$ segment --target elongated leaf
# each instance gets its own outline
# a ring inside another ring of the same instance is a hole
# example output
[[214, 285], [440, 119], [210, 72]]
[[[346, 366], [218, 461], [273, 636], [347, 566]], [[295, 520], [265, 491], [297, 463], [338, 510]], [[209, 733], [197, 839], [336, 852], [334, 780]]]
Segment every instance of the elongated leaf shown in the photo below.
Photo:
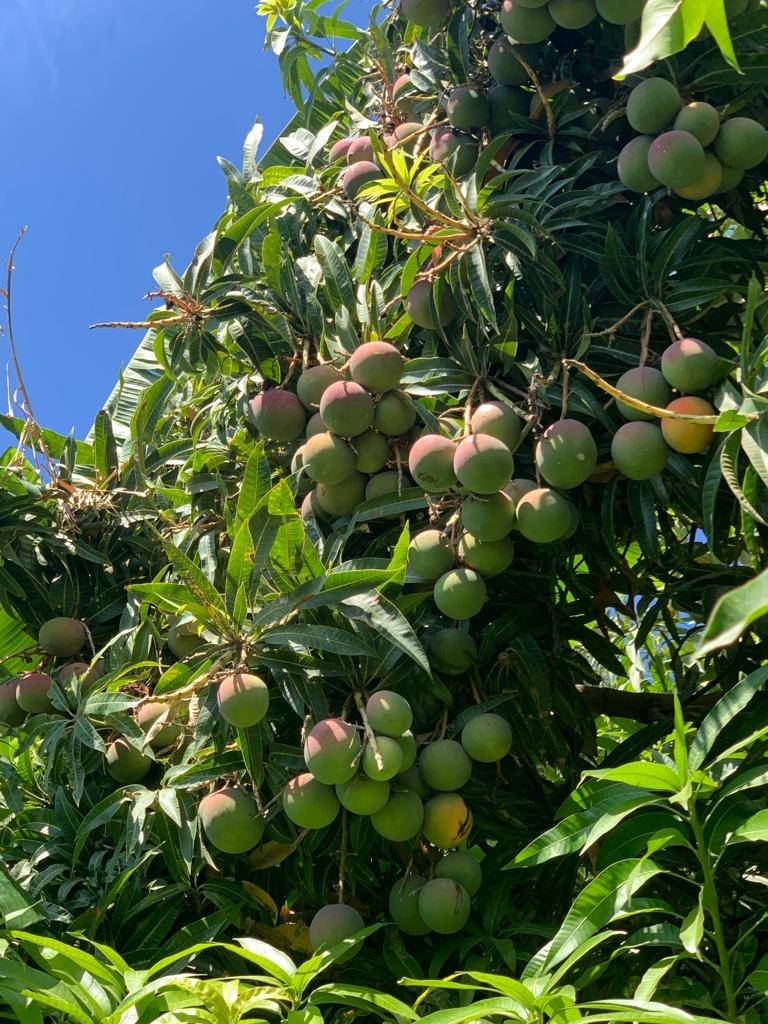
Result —
[[680, 783], [674, 770], [666, 765], [649, 761], [638, 761], [627, 765], [600, 770], [590, 770], [585, 772], [584, 776], [623, 783], [627, 785], [653, 791], [672, 793], [676, 792], [680, 787]]
[[749, 842], [768, 842], [768, 810], [762, 810], [757, 812], [741, 825], [730, 837], [728, 841], [729, 845], [738, 843]]
[[768, 614], [768, 569], [765, 569], [755, 578], [723, 595], [716, 603], [710, 615], [697, 654], [701, 657], [736, 642], [749, 626], [763, 616]]
[[700, 767], [725, 726], [749, 703], [768, 679], [768, 666], [763, 666], [739, 682], [723, 697], [718, 702], [706, 716], [695, 735], [689, 754], [689, 764], [692, 771]]

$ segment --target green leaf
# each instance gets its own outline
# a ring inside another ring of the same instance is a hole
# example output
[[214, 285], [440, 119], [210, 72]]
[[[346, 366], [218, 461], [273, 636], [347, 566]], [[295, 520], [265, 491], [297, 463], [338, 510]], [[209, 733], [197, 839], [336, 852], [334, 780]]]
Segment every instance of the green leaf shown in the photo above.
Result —
[[699, 657], [703, 657], [721, 648], [735, 643], [752, 623], [768, 613], [768, 569], [764, 569], [760, 574], [753, 579], [723, 595], [716, 603], [711, 613], [703, 634], [697, 653]]
[[748, 819], [732, 834], [728, 840], [728, 845], [745, 842], [768, 842], [768, 810], [762, 810], [757, 812]]
[[758, 961], [756, 966], [748, 976], [746, 980], [755, 990], [768, 996], [768, 952]]
[[36, 909], [35, 905], [17, 883], [11, 877], [4, 866], [0, 863], [0, 913], [6, 928], [17, 927], [23, 928], [28, 927], [45, 918], [44, 911]]
[[743, 679], [718, 701], [704, 719], [696, 733], [689, 754], [689, 765], [692, 772], [700, 767], [725, 726], [749, 703], [768, 679], [768, 666], [764, 666]]
[[344, 984], [338, 983], [321, 986], [314, 990], [308, 1000], [314, 1005], [343, 1005], [350, 1006], [375, 1014], [379, 1011], [409, 1020], [414, 1020], [419, 1017], [408, 1005], [389, 994], [360, 986]]
[[699, 950], [704, 934], [704, 895], [703, 888], [699, 888], [697, 904], [684, 919], [681, 925], [679, 935], [681, 943], [687, 952], [694, 954]]
[[667, 765], [648, 761], [638, 761], [627, 765], [600, 770], [590, 770], [585, 772], [583, 776], [623, 783], [627, 785], [658, 792], [675, 793], [680, 789], [680, 782], [675, 771]]
[[319, 650], [345, 656], [375, 656], [375, 650], [359, 635], [333, 627], [318, 625], [302, 625], [292, 627], [282, 627], [262, 634], [260, 640], [273, 646], [284, 645], [306, 650]]

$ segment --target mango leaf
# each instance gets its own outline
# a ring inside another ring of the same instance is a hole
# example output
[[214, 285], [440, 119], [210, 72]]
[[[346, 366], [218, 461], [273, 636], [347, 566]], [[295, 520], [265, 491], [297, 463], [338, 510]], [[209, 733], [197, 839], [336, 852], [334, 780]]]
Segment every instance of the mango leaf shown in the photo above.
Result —
[[724, 7], [724, 0], [649, 0], [643, 11], [640, 38], [634, 50], [625, 56], [622, 68], [615, 77], [620, 80], [644, 69], [656, 62], [681, 51], [698, 36], [705, 24], [712, 33], [727, 61], [738, 70], [738, 62], [733, 48]]
[[768, 678], [768, 666], [764, 666], [740, 681], [714, 706], [704, 719], [695, 736], [689, 754], [689, 765], [692, 772], [700, 767], [725, 726], [750, 702]]
[[762, 810], [757, 812], [744, 822], [731, 836], [728, 841], [728, 845], [745, 842], [768, 842], [768, 810]]
[[755, 578], [723, 595], [716, 603], [711, 613], [702, 637], [702, 641], [697, 652], [699, 657], [703, 657], [723, 647], [735, 643], [748, 627], [755, 621], [768, 613], [768, 569], [765, 569]]
[[668, 766], [663, 764], [649, 761], [638, 761], [627, 765], [599, 770], [590, 770], [585, 772], [583, 776], [623, 783], [627, 785], [653, 791], [672, 793], [677, 792], [680, 787], [680, 783], [674, 770]]

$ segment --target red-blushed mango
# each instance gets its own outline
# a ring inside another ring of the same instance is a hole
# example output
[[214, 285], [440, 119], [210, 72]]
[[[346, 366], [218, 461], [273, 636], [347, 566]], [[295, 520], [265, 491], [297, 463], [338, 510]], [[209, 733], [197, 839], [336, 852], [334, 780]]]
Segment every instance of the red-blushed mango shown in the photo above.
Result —
[[475, 494], [488, 495], [498, 493], [510, 481], [514, 467], [514, 461], [511, 451], [504, 442], [489, 434], [481, 433], [470, 435], [462, 439], [456, 447], [454, 458], [454, 471], [460, 483]]
[[465, 620], [473, 617], [479, 613], [485, 603], [487, 596], [485, 584], [480, 576], [472, 569], [460, 567], [448, 571], [436, 581], [433, 591], [433, 598], [439, 610], [448, 618], [458, 620]]
[[405, 118], [409, 118], [414, 117], [419, 102], [418, 97], [414, 95], [411, 81], [409, 73], [405, 73], [397, 77], [392, 85], [391, 92], [395, 110], [400, 117]]
[[283, 442], [290, 442], [299, 436], [304, 430], [306, 423], [306, 414], [303, 406], [297, 395], [280, 388], [272, 388], [259, 394], [250, 401], [250, 420], [259, 432], [268, 439]]
[[654, 423], [636, 421], [624, 424], [613, 437], [611, 451], [613, 461], [621, 473], [632, 480], [647, 480], [659, 474], [664, 468], [668, 460], [669, 450], [659, 426]]
[[412, 428], [417, 418], [416, 409], [411, 399], [405, 392], [398, 390], [391, 390], [381, 396], [375, 406], [373, 425], [375, 430], [386, 436], [398, 436], [404, 434]]
[[390, 343], [381, 341], [372, 341], [360, 345], [352, 354], [349, 364], [350, 375], [355, 382], [373, 393], [383, 393], [391, 390], [399, 385], [403, 373], [404, 359], [398, 349]]
[[350, 445], [337, 435], [329, 432], [314, 434], [302, 447], [301, 466], [312, 481], [332, 486], [338, 484], [349, 477], [355, 470], [355, 454]]
[[640, 135], [629, 141], [621, 150], [618, 157], [617, 170], [619, 179], [624, 186], [632, 191], [639, 193], [646, 193], [658, 188], [661, 184], [651, 172], [648, 163], [648, 153], [654, 138], [648, 135]]
[[424, 806], [421, 799], [415, 792], [408, 790], [403, 792], [395, 792], [391, 793], [388, 803], [379, 811], [371, 815], [371, 822], [376, 832], [386, 839], [392, 842], [404, 842], [413, 838], [421, 831], [424, 815]]
[[539, 438], [535, 453], [536, 464], [543, 478], [550, 486], [562, 489], [570, 489], [578, 487], [591, 476], [597, 465], [597, 447], [588, 427], [574, 419], [563, 419], [548, 427]]
[[482, 434], [492, 436], [503, 442], [510, 451], [514, 451], [520, 440], [522, 428], [521, 420], [513, 409], [505, 403], [494, 400], [484, 402], [475, 409], [470, 419], [470, 429], [473, 434]]
[[431, 791], [423, 779], [418, 765], [413, 764], [398, 775], [395, 781], [396, 785], [401, 788], [415, 793], [423, 800], [429, 796]]
[[464, 131], [474, 131], [482, 128], [489, 122], [490, 110], [488, 99], [484, 92], [473, 86], [460, 86], [452, 90], [446, 102], [446, 112], [450, 123], [456, 129]]
[[426, 132], [423, 123], [412, 121], [408, 121], [395, 126], [391, 133], [385, 136], [385, 143], [388, 149], [401, 149], [411, 157], [415, 157], [418, 152], [426, 144]]
[[390, 690], [379, 690], [371, 694], [366, 704], [366, 715], [371, 726], [375, 733], [394, 738], [400, 737], [410, 729], [413, 719], [412, 709], [407, 700], [399, 694]]
[[537, 488], [523, 496], [517, 506], [517, 529], [527, 539], [536, 543], [549, 543], [563, 538], [572, 526], [572, 504], [555, 491], [548, 488]]
[[0, 683], [0, 725], [12, 726], [21, 724], [25, 719], [26, 715], [22, 708], [19, 707], [16, 697], [18, 679], [12, 678]]
[[368, 816], [382, 809], [388, 801], [390, 793], [390, 785], [388, 781], [380, 781], [372, 779], [365, 775], [357, 775], [348, 781], [335, 786], [336, 795], [342, 807], [354, 814], [362, 816]]
[[423, 921], [418, 911], [418, 893], [426, 883], [426, 879], [417, 875], [408, 875], [395, 882], [390, 892], [388, 901], [389, 913], [393, 921], [400, 931], [409, 936], [422, 936], [428, 934], [430, 929]]
[[702, 201], [719, 192], [722, 184], [723, 171], [722, 164], [712, 153], [705, 153], [705, 166], [702, 175], [689, 185], [675, 190], [676, 195], [682, 198], [697, 202]]
[[458, 548], [458, 554], [464, 563], [484, 577], [492, 577], [504, 572], [512, 563], [514, 555], [514, 543], [508, 536], [496, 541], [487, 542], [478, 540], [471, 534], [466, 533], [461, 538]]
[[156, 750], [169, 746], [177, 741], [183, 731], [183, 727], [178, 721], [178, 712], [169, 704], [158, 701], [149, 701], [140, 705], [136, 711], [136, 721], [146, 736], [162, 718], [163, 722], [150, 740], [150, 746]]
[[204, 796], [199, 806], [198, 814], [207, 838], [214, 847], [222, 852], [230, 854], [243, 854], [254, 848], [262, 838], [265, 825], [255, 800], [247, 793], [240, 788], [228, 787]]
[[463, 886], [451, 879], [445, 878], [433, 878], [420, 889], [418, 899], [418, 910], [421, 917], [429, 928], [439, 934], [453, 934], [460, 931], [467, 923], [471, 909], [470, 898]]
[[329, 162], [334, 163], [343, 159], [346, 163], [346, 158], [349, 148], [355, 140], [353, 137], [347, 137], [339, 140], [333, 144], [329, 152]]
[[[685, 454], [693, 454], [705, 450], [712, 442], [714, 435], [714, 425], [702, 424], [669, 418], [664, 418], [661, 422], [661, 428], [665, 441], [673, 450]], [[699, 416], [710, 416], [717, 415], [717, 411], [705, 400], [697, 397], [683, 396], [671, 402], [667, 407], [670, 410], [681, 414]]]
[[317, 496], [316, 489], [313, 489], [304, 496], [300, 509], [300, 515], [303, 522], [307, 523], [318, 519], [322, 520], [326, 518], [326, 514], [320, 505]]
[[345, 437], [354, 437], [366, 431], [372, 426], [374, 413], [374, 402], [369, 392], [354, 381], [339, 381], [332, 384], [324, 391], [320, 401], [319, 411], [327, 430]]
[[555, 30], [556, 24], [545, 5], [535, 8], [523, 5], [519, 0], [503, 0], [499, 18], [503, 31], [518, 43], [531, 44], [542, 42]]
[[354, 200], [363, 188], [382, 177], [382, 172], [379, 166], [371, 161], [360, 160], [346, 168], [341, 178], [342, 190], [347, 198]]
[[[438, 326], [445, 327], [458, 317], [459, 310], [449, 286], [443, 283], [439, 291], [439, 298], [433, 303], [433, 286], [431, 281], [423, 279], [415, 282], [406, 295], [405, 304], [408, 314], [416, 325], [429, 330], [434, 329]], [[437, 319], [433, 313], [437, 312]]]
[[653, 77], [643, 81], [633, 88], [628, 98], [626, 110], [627, 119], [634, 130], [644, 135], [657, 135], [670, 125], [682, 107], [682, 100], [678, 91], [673, 83], [660, 77]]
[[258, 724], [266, 715], [269, 705], [269, 692], [267, 684], [257, 675], [241, 671], [237, 671], [225, 676], [221, 681], [217, 690], [217, 701], [220, 713], [223, 719], [234, 727], [244, 729]]
[[75, 679], [79, 679], [85, 693], [105, 674], [105, 667], [102, 659], [98, 659], [94, 665], [79, 661], [73, 661], [58, 668], [55, 674], [56, 681], [61, 685], [66, 685]]
[[429, 155], [432, 162], [445, 164], [450, 172], [456, 177], [460, 178], [470, 173], [476, 164], [479, 152], [478, 142], [469, 134], [457, 132], [450, 126], [444, 125], [435, 129], [430, 142]]
[[461, 511], [463, 528], [477, 540], [488, 542], [501, 540], [509, 534], [516, 522], [515, 503], [510, 495], [504, 490], [491, 495], [480, 497], [468, 497], [463, 501]]
[[401, 770], [403, 757], [402, 749], [396, 739], [386, 736], [376, 736], [376, 743], [377, 753], [370, 742], [365, 747], [362, 760], [362, 767], [365, 774], [374, 781], [388, 781], [394, 778]]
[[310, 772], [299, 775], [289, 781], [283, 789], [283, 808], [288, 818], [300, 828], [317, 829], [330, 825], [336, 818], [340, 805], [333, 787], [319, 782]]
[[462, 844], [471, 832], [473, 821], [471, 812], [461, 796], [454, 792], [441, 792], [427, 800], [425, 807], [422, 831], [425, 838], [433, 845], [441, 849], [453, 849]]
[[388, 464], [390, 453], [390, 445], [387, 438], [373, 430], [368, 430], [354, 438], [351, 443], [355, 456], [354, 468], [361, 473], [376, 473], [384, 468]]
[[332, 785], [345, 782], [352, 778], [355, 773], [361, 746], [357, 729], [349, 723], [339, 718], [327, 718], [317, 723], [308, 734], [304, 746], [304, 757], [307, 767], [316, 779], [323, 784]]
[[706, 343], [696, 338], [683, 338], [667, 347], [662, 355], [662, 373], [671, 386], [682, 392], [698, 392], [708, 389], [714, 382], [718, 373], [718, 357], [714, 350]]
[[646, 0], [595, 0], [595, 4], [598, 14], [607, 22], [619, 25], [626, 25], [640, 18], [645, 4]]
[[529, 78], [528, 73], [522, 63], [516, 58], [517, 53], [529, 67], [536, 61], [537, 49], [533, 46], [519, 45], [502, 33], [493, 42], [489, 49], [487, 58], [488, 68], [493, 79], [499, 84], [511, 86], [520, 86], [528, 82]]
[[523, 496], [533, 490], [537, 489], [538, 485], [534, 480], [523, 478], [513, 478], [505, 488], [503, 493], [510, 498], [515, 508]]
[[53, 681], [49, 675], [37, 672], [30, 672], [22, 675], [17, 681], [16, 694], [16, 700], [20, 708], [30, 714], [48, 713], [54, 709], [50, 699], [50, 689]]
[[755, 120], [747, 117], [733, 117], [724, 122], [715, 143], [715, 152], [720, 161], [728, 167], [744, 170], [756, 167], [768, 156], [768, 130]]
[[365, 500], [366, 489], [368, 478], [355, 470], [351, 475], [336, 485], [318, 484], [314, 491], [317, 503], [322, 511], [330, 517], [339, 517], [352, 515], [357, 507]]
[[[313, 951], [323, 947], [333, 946], [349, 938], [364, 928], [364, 921], [358, 911], [345, 904], [330, 904], [323, 907], [314, 915], [309, 928], [309, 938]], [[349, 950], [337, 958], [337, 963], [345, 963], [359, 953], [362, 946], [362, 941], [353, 944]]]
[[461, 744], [471, 759], [483, 763], [491, 763], [499, 761], [508, 754], [512, 746], [513, 737], [511, 728], [508, 722], [498, 714], [488, 713], [480, 713], [471, 718], [464, 727], [461, 734]]
[[708, 147], [716, 138], [720, 129], [720, 115], [716, 108], [707, 102], [696, 101], [688, 104], [681, 109], [674, 121], [674, 129], [688, 132], [696, 137], [703, 147]]
[[369, 163], [373, 163], [375, 159], [375, 155], [372, 143], [368, 136], [362, 136], [353, 140], [347, 152], [347, 164], [352, 165], [364, 161]]
[[108, 746], [106, 753], [107, 768], [110, 775], [119, 783], [123, 785], [138, 782], [146, 776], [152, 764], [152, 759], [138, 750], [123, 738], [119, 737]]
[[[657, 408], [665, 408], [673, 396], [666, 378], [659, 370], [649, 367], [635, 367], [625, 372], [616, 383], [616, 388], [624, 394]], [[632, 421], [655, 421], [655, 416], [650, 413], [645, 413], [617, 400], [616, 405], [618, 411], [625, 420]]]
[[452, 567], [455, 561], [455, 552], [447, 537], [439, 529], [429, 529], [420, 532], [413, 537], [409, 545], [408, 560], [409, 569], [422, 579], [435, 581]]
[[454, 676], [460, 675], [468, 671], [477, 662], [478, 654], [477, 644], [474, 639], [467, 633], [455, 628], [442, 628], [432, 635], [429, 644], [429, 655], [432, 666], [445, 675]]
[[436, 878], [448, 878], [460, 884], [471, 898], [477, 894], [482, 884], [483, 874], [481, 865], [470, 853], [462, 851], [455, 851], [449, 853], [436, 863], [434, 873]]
[[575, 30], [582, 29], [591, 23], [597, 15], [594, 0], [550, 0], [548, 7], [549, 12], [556, 24], [564, 28]]
[[437, 28], [441, 26], [448, 16], [450, 8], [450, 0], [401, 0], [399, 10], [402, 17], [407, 21], [420, 27], [429, 28]]
[[402, 735], [396, 737], [397, 742], [401, 749], [402, 759], [400, 775], [409, 769], [415, 764], [417, 752], [417, 741], [411, 730], [405, 730]]
[[83, 625], [79, 620], [69, 617], [55, 617], [48, 620], [41, 625], [38, 634], [38, 644], [41, 650], [57, 657], [71, 657], [80, 652], [86, 642], [86, 631]]
[[453, 466], [456, 446], [452, 440], [436, 434], [427, 434], [417, 439], [411, 447], [409, 455], [409, 471], [416, 483], [429, 493], [444, 493], [456, 484], [456, 476]]
[[296, 388], [297, 394], [300, 400], [306, 408], [314, 410], [318, 408], [323, 393], [329, 385], [343, 379], [340, 371], [330, 363], [323, 363], [308, 368], [302, 372], [297, 381]]
[[472, 768], [471, 760], [460, 743], [450, 739], [441, 739], [427, 744], [422, 750], [419, 762], [420, 772], [427, 785], [432, 789], [442, 792], [446, 792], [460, 789], [471, 778]]
[[691, 185], [702, 177], [706, 168], [705, 152], [698, 140], [688, 132], [672, 130], [657, 137], [648, 149], [648, 165], [651, 172], [661, 183], [672, 189], [678, 190]]

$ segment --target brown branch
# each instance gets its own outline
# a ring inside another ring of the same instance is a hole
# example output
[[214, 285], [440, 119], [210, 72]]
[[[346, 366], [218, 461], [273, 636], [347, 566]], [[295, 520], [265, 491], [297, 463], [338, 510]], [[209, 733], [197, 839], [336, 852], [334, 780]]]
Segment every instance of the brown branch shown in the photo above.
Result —
[[[578, 684], [576, 688], [588, 708], [593, 714], [628, 718], [635, 721], [649, 723], [673, 717], [674, 711], [674, 695], [669, 693], [640, 693], [614, 689], [602, 686], [583, 684]], [[683, 704], [683, 711], [686, 719], [696, 721], [709, 711], [720, 698], [720, 693], [709, 692], [694, 697], [688, 702]]]

